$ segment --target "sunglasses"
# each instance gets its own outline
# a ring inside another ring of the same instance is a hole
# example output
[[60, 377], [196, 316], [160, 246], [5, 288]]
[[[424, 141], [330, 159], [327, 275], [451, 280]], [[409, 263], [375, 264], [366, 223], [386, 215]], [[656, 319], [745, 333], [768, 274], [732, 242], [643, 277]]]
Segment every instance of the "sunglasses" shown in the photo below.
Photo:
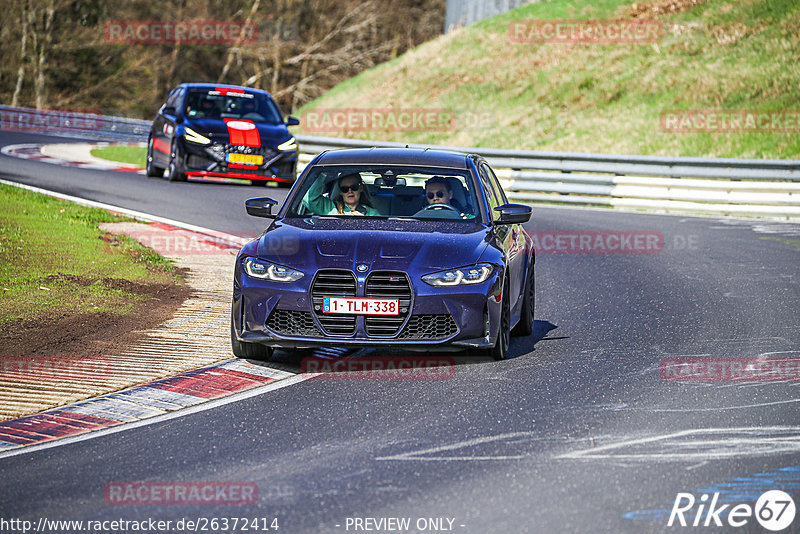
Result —
[[353, 185], [341, 185], [340, 184], [339, 189], [341, 193], [356, 192], [360, 190], [361, 186], [361, 184], [355, 184]]
[[442, 191], [436, 191], [435, 193], [431, 192], [427, 193], [427, 198], [430, 199], [439, 198], [443, 198], [446, 194]]

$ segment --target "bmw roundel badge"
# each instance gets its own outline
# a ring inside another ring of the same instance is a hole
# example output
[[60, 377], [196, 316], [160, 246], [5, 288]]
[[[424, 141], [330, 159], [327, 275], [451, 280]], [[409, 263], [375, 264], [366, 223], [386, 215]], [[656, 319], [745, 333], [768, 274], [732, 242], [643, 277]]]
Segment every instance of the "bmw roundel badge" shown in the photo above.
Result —
[[368, 270], [368, 266], [365, 264], [361, 264], [357, 265], [357, 271], [362, 273], [367, 271]]

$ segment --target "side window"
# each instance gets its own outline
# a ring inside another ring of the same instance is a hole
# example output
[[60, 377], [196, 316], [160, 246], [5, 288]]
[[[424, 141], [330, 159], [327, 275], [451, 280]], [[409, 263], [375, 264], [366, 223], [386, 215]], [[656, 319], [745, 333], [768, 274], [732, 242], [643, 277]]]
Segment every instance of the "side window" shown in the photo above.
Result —
[[185, 88], [180, 88], [177, 92], [174, 105], [176, 109], [180, 110], [183, 102], [185, 93], [186, 93]]
[[166, 101], [166, 107], [175, 107], [176, 102], [180, 91], [178, 89], [174, 89], [169, 95]]
[[479, 173], [481, 180], [482, 186], [485, 191], [488, 204], [489, 204], [490, 216], [493, 221], [499, 218], [499, 212], [494, 211], [494, 208], [500, 205], [490, 178], [488, 166], [481, 164], [479, 168]]
[[488, 165], [484, 164], [481, 166], [485, 167], [487, 174], [489, 177], [497, 199], [501, 206], [509, 203], [502, 188], [499, 183], [499, 181], [491, 168]]

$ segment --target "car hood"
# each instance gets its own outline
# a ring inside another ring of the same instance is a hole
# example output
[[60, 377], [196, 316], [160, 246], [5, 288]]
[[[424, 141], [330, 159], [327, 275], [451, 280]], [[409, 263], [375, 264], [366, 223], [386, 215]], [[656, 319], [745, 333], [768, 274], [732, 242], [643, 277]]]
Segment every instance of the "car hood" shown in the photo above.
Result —
[[[226, 144], [229, 143], [230, 139], [228, 127], [223, 120], [209, 119], [192, 119], [186, 121], [185, 125], [199, 133], [208, 136], [214, 141]], [[262, 146], [275, 146], [287, 140], [290, 136], [287, 126], [283, 124], [254, 123], [259, 133]]]
[[397, 270], [421, 274], [476, 263], [489, 243], [489, 229], [482, 224], [470, 221], [432, 221], [312, 217], [314, 218], [277, 220], [258, 240], [257, 255], [263, 259], [308, 272], [323, 268], [338, 268], [356, 271], [357, 265], [367, 265], [366, 273], [375, 270]]

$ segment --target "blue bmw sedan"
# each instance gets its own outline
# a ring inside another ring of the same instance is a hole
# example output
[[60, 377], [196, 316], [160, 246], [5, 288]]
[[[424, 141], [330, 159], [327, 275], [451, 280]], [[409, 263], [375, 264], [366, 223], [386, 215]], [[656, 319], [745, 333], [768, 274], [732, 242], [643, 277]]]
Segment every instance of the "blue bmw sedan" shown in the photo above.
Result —
[[509, 203], [491, 167], [479, 156], [453, 152], [405, 148], [339, 149], [322, 153], [307, 166], [276, 213], [271, 212], [276, 202], [268, 197], [246, 200], [247, 213], [271, 220], [264, 233], [244, 246], [237, 256], [234, 278], [231, 331], [233, 354], [242, 358], [268, 359], [274, 348], [302, 349], [321, 346], [398, 347], [421, 350], [434, 347], [485, 352], [498, 360], [507, 357], [511, 334], [529, 335], [532, 330], [535, 300], [534, 267], [535, 256], [530, 236], [521, 225], [530, 219], [531, 207]]

